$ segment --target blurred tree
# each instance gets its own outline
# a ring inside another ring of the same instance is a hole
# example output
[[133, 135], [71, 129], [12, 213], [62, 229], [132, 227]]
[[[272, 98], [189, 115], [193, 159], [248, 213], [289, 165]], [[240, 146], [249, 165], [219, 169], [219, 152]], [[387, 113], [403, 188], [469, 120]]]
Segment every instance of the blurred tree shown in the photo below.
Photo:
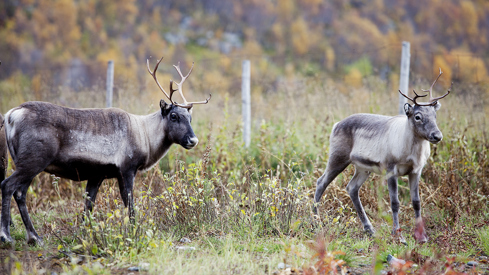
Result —
[[302, 17], [299, 17], [292, 23], [290, 33], [291, 31], [291, 40], [293, 47], [294, 53], [299, 55], [303, 55], [308, 52], [310, 45], [312, 36], [309, 33], [309, 28], [306, 22]]
[[[330, 73], [353, 74], [347, 77], [352, 80], [357, 73], [344, 69], [366, 55], [374, 73], [394, 69], [399, 67], [400, 45], [403, 40], [411, 42], [412, 56], [411, 70], [421, 75], [430, 75], [439, 66], [443, 66], [446, 74], [451, 70], [451, 78], [460, 81], [485, 81], [489, 54], [487, 50], [489, 35], [489, 2], [482, 0], [435, 0], [431, 1], [343, 0], [322, 1], [318, 0], [253, 0], [233, 1], [211, 0], [131, 0], [119, 2], [96, 0], [5, 0], [0, 3], [0, 56], [3, 62], [1, 78], [5, 79], [19, 71], [29, 79], [43, 75], [42, 84], [49, 82], [39, 70], [50, 71], [61, 85], [64, 73], [72, 64], [73, 60], [79, 60], [79, 66], [86, 67], [94, 81], [99, 78], [109, 58], [114, 59], [118, 65], [115, 78], [145, 83], [146, 73], [141, 67], [149, 56], [158, 57], [164, 55], [167, 60], [188, 59], [188, 52], [200, 59], [219, 59], [215, 69], [222, 76], [230, 75], [229, 70], [236, 70], [230, 55], [237, 53], [257, 57], [270, 56], [268, 66], [262, 66], [257, 70], [276, 68], [284, 71], [287, 63], [292, 68], [324, 68]], [[222, 47], [230, 35], [236, 48], [223, 54]], [[471, 57], [452, 57], [455, 49]], [[174, 37], [178, 37], [178, 43], [174, 43]], [[40, 87], [35, 82], [31, 87]]]

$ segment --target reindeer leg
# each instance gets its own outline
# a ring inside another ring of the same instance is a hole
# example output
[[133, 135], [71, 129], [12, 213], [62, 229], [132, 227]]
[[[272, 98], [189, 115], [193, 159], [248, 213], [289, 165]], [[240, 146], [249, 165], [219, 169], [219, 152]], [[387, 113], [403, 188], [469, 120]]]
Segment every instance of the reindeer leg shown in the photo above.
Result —
[[11, 238], [9, 226], [11, 221], [10, 208], [11, 210], [11, 199], [15, 192], [14, 197], [18, 206], [22, 219], [26, 228], [27, 236], [27, 240], [29, 244], [33, 244], [37, 243], [42, 245], [42, 240], [35, 230], [30, 219], [25, 202], [27, 190], [30, 185], [33, 178], [32, 174], [36, 175], [36, 173], [25, 171], [21, 167], [17, 167], [17, 170], [8, 178], [3, 182], [1, 187], [2, 191], [2, 203], [1, 228], [0, 237], [3, 242], [13, 243], [13, 239]]
[[39, 244], [41, 247], [43, 244], [42, 238], [38, 235], [33, 226], [29, 216], [28, 211], [26, 204], [26, 195], [31, 182], [31, 180], [26, 184], [25, 184], [17, 190], [14, 194], [14, 198], [17, 204], [24, 224], [26, 228], [27, 242], [28, 244], [32, 245]]
[[[0, 190], [2, 190], [3, 182], [5, 179], [5, 172], [7, 171], [2, 171], [5, 169], [0, 169]], [[9, 224], [12, 227], [14, 227], [14, 223], [11, 218]], [[0, 219], [0, 221], [0, 228], [1, 230], [1, 225], [2, 223]], [[1, 232], [0, 235], [1, 237]], [[2, 200], [3, 202], [3, 199]]]
[[87, 216], [91, 211], [92, 213], [93, 205], [95, 202], [99, 188], [100, 188], [102, 181], [103, 183], [104, 178], [98, 178], [94, 179], [90, 179], [87, 181], [86, 190], [87, 195], [85, 209]]
[[326, 171], [324, 173], [318, 180], [315, 195], [315, 203], [313, 207], [313, 211], [317, 216], [317, 206], [325, 190], [332, 181], [347, 167], [350, 163], [349, 157], [333, 153], [332, 153], [329, 158]]
[[371, 237], [375, 232], [375, 231], [365, 212], [361, 202], [359, 198], [359, 190], [360, 188], [368, 177], [369, 176], [369, 172], [365, 170], [362, 170], [355, 166], [355, 173], [353, 177], [348, 184], [346, 188], [355, 207], [358, 215], [364, 227], [365, 232]]
[[2, 197], [2, 204], [0, 224], [1, 229], [0, 230], [0, 241], [8, 243], [13, 243], [13, 240], [10, 235], [10, 230], [9, 226], [11, 221], [11, 199], [15, 190], [17, 189], [17, 186], [10, 186], [15, 185], [16, 181], [15, 180], [16, 175], [19, 173], [15, 171], [12, 175], [1, 183]]
[[404, 238], [399, 230], [400, 229], [398, 216], [400, 203], [398, 197], [398, 189], [397, 176], [392, 176], [387, 180], [390, 199], [393, 219], [393, 227], [392, 234], [393, 236], [397, 236], [399, 237], [399, 241], [404, 244], [407, 244], [405, 238]]
[[417, 242], [424, 243], [428, 241], [428, 238], [424, 227], [424, 223], [421, 216], [421, 207], [419, 193], [419, 180], [422, 173], [416, 174], [409, 174], [410, 193], [413, 207], [415, 214], [415, 231], [414, 236]]
[[135, 215], [133, 199], [133, 186], [134, 178], [136, 173], [131, 171], [130, 172], [126, 172], [118, 178], [119, 185], [121, 196], [125, 206], [129, 208], [129, 216], [132, 222], [134, 223], [134, 219]]

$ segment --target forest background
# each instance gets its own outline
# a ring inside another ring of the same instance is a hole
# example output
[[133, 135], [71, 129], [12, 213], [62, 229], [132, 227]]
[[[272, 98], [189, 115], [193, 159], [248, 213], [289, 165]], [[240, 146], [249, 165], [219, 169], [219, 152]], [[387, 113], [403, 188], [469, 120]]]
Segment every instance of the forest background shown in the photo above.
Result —
[[[144, 69], [146, 59], [164, 57], [169, 64], [196, 62], [197, 66], [206, 70], [196, 70], [196, 83], [205, 83], [202, 87], [204, 93], [214, 90], [238, 93], [240, 84], [240, 60], [249, 59], [253, 62], [252, 79], [257, 85], [252, 86], [255, 93], [272, 91], [283, 78], [292, 77], [296, 74], [315, 75], [340, 81], [352, 87], [360, 87], [365, 76], [378, 75], [395, 92], [398, 87], [401, 41], [411, 42], [411, 67], [412, 83], [419, 76], [430, 78], [437, 75], [439, 67], [444, 68], [442, 82], [487, 83], [489, 79], [487, 68], [489, 51], [489, 3], [485, 1], [456, 0], [423, 2], [402, 0], [396, 1], [373, 0], [331, 1], [307, 0], [257, 1], [182, 0], [177, 1], [131, 0], [120, 2], [89, 0], [36, 1], [32, 0], [7, 0], [0, 3], [0, 49], [3, 64], [0, 73], [2, 103], [0, 109], [3, 113], [21, 101], [49, 99], [45, 93], [66, 86], [78, 90], [103, 83], [108, 60], [114, 60], [116, 65], [115, 75], [116, 91], [128, 84], [132, 85], [141, 93], [147, 93], [148, 74]], [[14, 86], [19, 85], [19, 78], [24, 88], [19, 95]], [[63, 102], [68, 105], [77, 104], [72, 102]]]

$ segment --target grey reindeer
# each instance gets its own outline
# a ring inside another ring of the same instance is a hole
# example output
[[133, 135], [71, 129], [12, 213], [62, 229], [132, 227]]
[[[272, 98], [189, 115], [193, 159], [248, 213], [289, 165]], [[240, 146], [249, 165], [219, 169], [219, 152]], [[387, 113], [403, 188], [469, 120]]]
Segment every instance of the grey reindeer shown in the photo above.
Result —
[[410, 194], [414, 211], [416, 228], [414, 237], [418, 242], [422, 243], [428, 240], [421, 217], [421, 208], [419, 192], [419, 182], [422, 170], [430, 154], [430, 143], [436, 144], [442, 140], [443, 136], [436, 123], [436, 113], [442, 105], [437, 101], [450, 94], [450, 89], [442, 96], [433, 99], [432, 89], [442, 73], [440, 68], [440, 73], [429, 89], [423, 92], [429, 92], [430, 100], [426, 103], [418, 103], [417, 99], [428, 95], [419, 95], [413, 90], [415, 97], [411, 98], [399, 90], [400, 94], [412, 101], [414, 105], [406, 103], [404, 107], [405, 115], [399, 115], [395, 117], [372, 114], [354, 114], [339, 122], [334, 125], [331, 133], [329, 158], [325, 173], [318, 179], [315, 195], [314, 213], [317, 214], [317, 206], [327, 186], [349, 165], [353, 164], [355, 168], [355, 173], [346, 188], [355, 207], [359, 218], [367, 234], [373, 235], [375, 231], [365, 212], [359, 197], [359, 190], [371, 172], [386, 175], [391, 205], [393, 220], [392, 234], [399, 236], [399, 241], [406, 243], [404, 237], [400, 234], [398, 215], [399, 211], [398, 186], [398, 177], [407, 175], [409, 179]]
[[[183, 95], [182, 86], [192, 71], [193, 66], [185, 77], [178, 66], [173, 65], [182, 79], [176, 85], [178, 89], [173, 89], [173, 81], [170, 81], [170, 94], [168, 95], [157, 80], [156, 72], [162, 59], [160, 59], [152, 72], [147, 61], [148, 70], [161, 90], [171, 103], [160, 100], [160, 108], [157, 112], [144, 116], [131, 114], [117, 108], [97, 109], [76, 109], [63, 107], [44, 102], [27, 102], [8, 111], [5, 118], [6, 137], [9, 150], [16, 167], [14, 173], [1, 183], [2, 203], [0, 237], [3, 242], [14, 243], [9, 231], [11, 200], [12, 195], [16, 201], [27, 232], [27, 243], [32, 244], [42, 244], [42, 239], [36, 232], [29, 217], [26, 205], [26, 194], [33, 178], [42, 171], [75, 181], [87, 180], [85, 209], [90, 212], [100, 186], [104, 179], [113, 178], [117, 179], [124, 206], [129, 208], [129, 216], [134, 222], [133, 183], [137, 172], [151, 168], [166, 154], [172, 144], [179, 144], [186, 149], [190, 149], [197, 145], [198, 141], [190, 124], [193, 104], [206, 104], [211, 99], [199, 102], [188, 102]], [[172, 100], [172, 96], [177, 90], [185, 103], [179, 104]]]

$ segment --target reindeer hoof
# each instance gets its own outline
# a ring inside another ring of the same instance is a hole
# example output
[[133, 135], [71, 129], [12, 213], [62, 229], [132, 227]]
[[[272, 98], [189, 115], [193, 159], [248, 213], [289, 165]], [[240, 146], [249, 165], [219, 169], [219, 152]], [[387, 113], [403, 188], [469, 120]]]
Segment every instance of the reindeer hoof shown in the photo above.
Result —
[[415, 225], [414, 237], [417, 242], [421, 244], [424, 243], [426, 243], [428, 240], [427, 234], [426, 234], [424, 226], [424, 222], [420, 219], [417, 219]]
[[407, 245], [407, 241], [406, 240], [402, 234], [402, 233], [401, 229], [396, 229], [398, 230], [393, 229], [392, 234], [394, 241], [402, 244]]
[[1, 234], [0, 238], [0, 242], [5, 245], [9, 245], [13, 246], [14, 242], [14, 240], [9, 236], [4, 235], [6, 234]]
[[416, 236], [416, 233], [415, 236], [415, 240], [420, 244], [426, 243], [428, 242], [428, 238], [426, 234], [425, 234], [421, 236]]
[[41, 237], [40, 237], [36, 234], [28, 234], [27, 238], [27, 242], [29, 246], [37, 246], [35, 245], [43, 246], [43, 242]]
[[375, 234], [375, 230], [373, 228], [367, 227], [365, 228], [364, 229], [364, 233], [369, 237], [373, 237]]
[[42, 240], [39, 240], [31, 239], [27, 241], [28, 245], [34, 247], [32, 246], [40, 245], [38, 246], [43, 246], [43, 244]]
[[407, 246], [407, 242], [403, 235], [401, 234], [397, 235], [399, 236], [393, 236], [397, 239], [394, 241], [397, 241], [402, 244]]

